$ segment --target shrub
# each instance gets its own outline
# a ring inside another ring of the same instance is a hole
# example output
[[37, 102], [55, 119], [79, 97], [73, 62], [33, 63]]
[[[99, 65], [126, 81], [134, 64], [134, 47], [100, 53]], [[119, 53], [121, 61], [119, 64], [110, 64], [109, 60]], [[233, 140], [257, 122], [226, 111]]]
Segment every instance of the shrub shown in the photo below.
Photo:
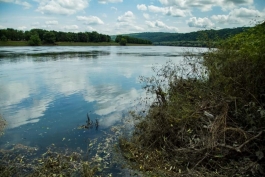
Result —
[[124, 38], [122, 38], [119, 43], [120, 45], [125, 46], [126, 46], [127, 42], [128, 41]]
[[1, 36], [1, 41], [5, 42], [8, 41], [7, 37], [4, 35]]
[[29, 45], [33, 46], [37, 46], [41, 45], [41, 41], [38, 34], [35, 34], [31, 35], [29, 42], [28, 40]]

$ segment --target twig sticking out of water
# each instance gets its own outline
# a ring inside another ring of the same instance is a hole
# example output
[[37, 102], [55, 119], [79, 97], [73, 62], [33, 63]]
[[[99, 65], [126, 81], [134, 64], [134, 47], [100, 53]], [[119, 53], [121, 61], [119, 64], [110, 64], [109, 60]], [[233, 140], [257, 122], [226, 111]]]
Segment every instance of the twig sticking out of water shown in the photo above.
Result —
[[87, 112], [87, 126], [89, 127], [93, 126], [93, 121], [89, 119], [91, 118], [89, 116]]
[[90, 118], [87, 112], [87, 118], [86, 125], [83, 125], [78, 127], [79, 129], [83, 129], [83, 128], [88, 129], [93, 128], [94, 125], [97, 131], [99, 124], [99, 122], [97, 118], [95, 121], [95, 123], [93, 123], [93, 122]]
[[90, 123], [90, 118], [87, 112], [87, 122], [86, 120], [87, 124], [88, 126]]
[[98, 119], [96, 119], [95, 123], [96, 131], [98, 128], [99, 124]]

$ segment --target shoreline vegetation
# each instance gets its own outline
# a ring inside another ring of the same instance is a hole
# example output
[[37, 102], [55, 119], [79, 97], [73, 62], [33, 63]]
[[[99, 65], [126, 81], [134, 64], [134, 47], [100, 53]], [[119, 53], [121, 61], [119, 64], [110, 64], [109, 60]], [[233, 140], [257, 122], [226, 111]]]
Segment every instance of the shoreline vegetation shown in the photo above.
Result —
[[12, 28], [5, 29], [0, 29], [0, 42], [1, 40], [0, 46], [45, 46], [47, 45], [51, 46], [55, 45], [68, 46], [99, 46], [120, 45], [124, 46], [128, 44], [129, 45], [146, 45], [146, 44], [150, 45], [153, 43], [150, 41], [137, 38], [134, 37], [122, 36], [122, 40], [117, 41], [116, 39], [115, 44], [109, 35], [101, 34], [95, 31], [89, 32], [77, 32], [79, 33], [72, 32], [68, 32], [56, 31], [52, 30], [50, 31], [42, 29], [32, 29], [28, 31], [17, 30]]
[[0, 115], [0, 138], [4, 133], [5, 128], [7, 124], [7, 123], [5, 119], [4, 120], [1, 114]]
[[[226, 39], [230, 37], [245, 31], [249, 29], [249, 27], [241, 27], [237, 28], [230, 29], [212, 30], [206, 30], [187, 33], [175, 33], [153, 32], [136, 33], [119, 35], [113, 35], [111, 36], [103, 34], [97, 33], [96, 31], [88, 32], [77, 32], [79, 33], [56, 31], [49, 31], [41, 29], [32, 29], [29, 31], [23, 31], [10, 28], [4, 29], [0, 29], [0, 46], [65, 46], [117, 46], [121, 45], [136, 46], [146, 45], [167, 46], [194, 47], [207, 47], [207, 40], [217, 41]], [[212, 43], [216, 46], [219, 45], [216, 43]]]
[[[134, 127], [130, 136], [120, 137], [119, 144], [123, 157], [127, 160], [129, 168], [138, 170], [145, 176], [159, 176], [163, 177], [180, 176], [203, 176], [207, 177], [234, 176], [265, 176], [265, 89], [265, 39], [265, 21], [244, 32], [219, 42], [217, 48], [211, 50], [212, 42], [208, 42], [209, 50], [203, 57], [198, 56], [186, 55], [182, 64], [175, 64], [169, 61], [163, 67], [153, 68], [155, 74], [150, 77], [140, 76], [144, 88], [151, 97], [142, 98], [140, 104], [146, 105], [147, 108], [132, 111], [131, 116]], [[154, 97], [154, 102], [148, 102]]]

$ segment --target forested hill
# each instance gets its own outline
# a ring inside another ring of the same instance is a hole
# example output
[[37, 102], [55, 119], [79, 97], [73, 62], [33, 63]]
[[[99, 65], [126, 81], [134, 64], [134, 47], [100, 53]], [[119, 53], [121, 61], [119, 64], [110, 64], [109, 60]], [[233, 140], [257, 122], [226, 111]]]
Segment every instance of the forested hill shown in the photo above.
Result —
[[224, 39], [230, 36], [232, 36], [242, 32], [249, 28], [250, 27], [240, 27], [238, 28], [229, 29], [211, 30], [204, 30], [195, 32], [185, 33], [175, 33], [155, 32], [150, 32], [138, 33], [126, 34], [126, 36], [129, 36], [138, 38], [148, 40], [153, 42], [153, 44], [161, 44], [169, 42], [169, 43], [176, 42], [198, 41], [202, 41], [205, 40], [205, 36], [207, 36], [211, 39]]

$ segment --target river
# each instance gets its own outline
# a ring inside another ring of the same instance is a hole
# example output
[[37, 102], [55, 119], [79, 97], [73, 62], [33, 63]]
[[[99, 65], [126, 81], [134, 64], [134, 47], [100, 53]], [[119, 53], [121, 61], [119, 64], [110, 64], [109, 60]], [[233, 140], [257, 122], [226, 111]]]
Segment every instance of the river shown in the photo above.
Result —
[[[22, 144], [26, 146], [36, 147], [41, 150], [46, 150], [48, 146], [55, 145], [59, 148], [66, 148], [86, 152], [89, 144], [94, 146], [94, 150], [91, 151], [90, 158], [95, 159], [95, 155], [100, 156], [97, 150], [100, 145], [106, 146], [106, 143], [115, 143], [119, 135], [115, 126], [120, 125], [123, 119], [128, 115], [128, 111], [136, 108], [139, 103], [139, 98], [144, 96], [145, 93], [139, 80], [139, 76], [149, 76], [153, 75], [152, 66], [160, 66], [171, 60], [176, 63], [182, 59], [183, 52], [198, 49], [192, 48], [173, 47], [163, 46], [132, 46], [76, 47], [70, 47], [50, 46], [48, 47], [0, 47], [0, 113], [8, 123], [5, 133], [0, 139], [0, 148], [5, 149], [11, 148], [15, 144]], [[86, 124], [87, 118], [87, 114], [94, 123], [98, 120], [98, 126], [91, 127], [87, 129], [81, 127]], [[116, 167], [111, 167], [108, 172], [118, 175], [122, 172]], [[101, 159], [105, 157], [103, 152]], [[112, 133], [112, 137], [107, 135]]]

